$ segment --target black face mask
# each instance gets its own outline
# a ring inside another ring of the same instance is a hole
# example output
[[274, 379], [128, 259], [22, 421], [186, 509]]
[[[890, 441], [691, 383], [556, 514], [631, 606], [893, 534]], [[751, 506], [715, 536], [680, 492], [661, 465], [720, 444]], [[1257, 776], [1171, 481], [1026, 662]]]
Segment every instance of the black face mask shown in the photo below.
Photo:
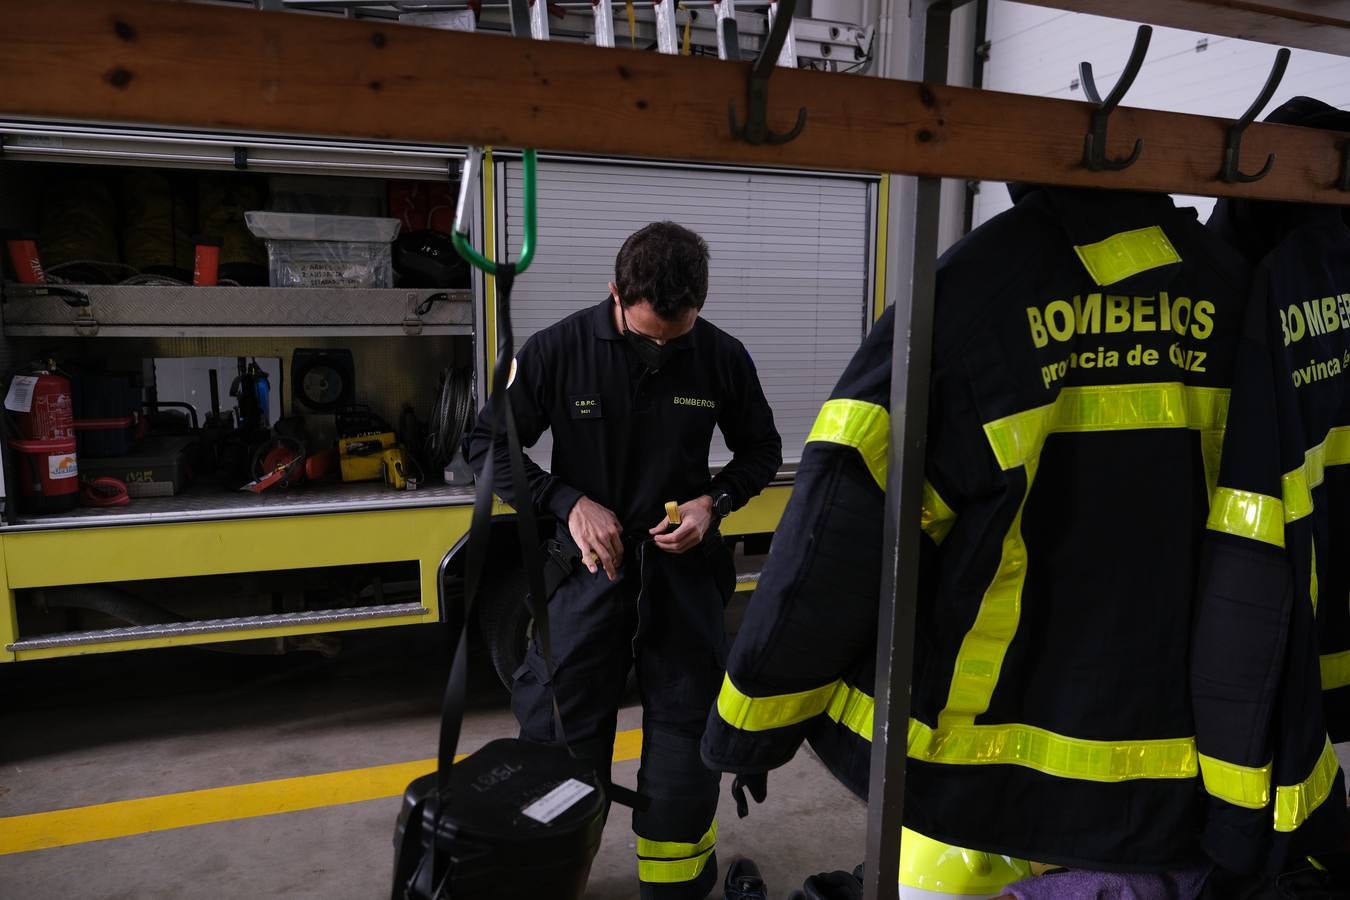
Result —
[[669, 342], [663, 345], [648, 337], [635, 333], [629, 328], [625, 314], [621, 305], [621, 315], [624, 327], [623, 335], [632, 349], [640, 363], [653, 372], [659, 371], [669, 359], [673, 348]]

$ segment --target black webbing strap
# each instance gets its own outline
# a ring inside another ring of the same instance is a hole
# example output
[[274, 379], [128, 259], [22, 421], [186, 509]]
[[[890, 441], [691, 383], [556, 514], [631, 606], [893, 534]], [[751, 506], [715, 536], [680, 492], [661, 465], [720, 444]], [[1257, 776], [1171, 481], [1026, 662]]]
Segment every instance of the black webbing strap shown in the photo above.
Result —
[[[444, 812], [451, 802], [451, 773], [467, 700], [467, 650], [468, 626], [481, 584], [490, 544], [494, 462], [499, 435], [497, 418], [490, 420], [490, 448], [476, 486], [474, 508], [466, 550], [465, 595], [463, 612], [442, 708], [436, 787], [426, 806], [426, 822], [432, 826], [432, 845], [419, 867], [415, 881], [416, 896], [424, 898], [440, 897], [434, 841]], [[516, 273], [513, 264], [497, 264], [496, 287], [497, 354], [492, 376], [492, 394], [500, 398], [510, 461], [512, 488], [511, 503], [517, 512], [516, 521], [529, 594], [526, 599], [534, 621], [534, 632], [552, 685], [554, 675], [540, 538], [521, 447], [508, 389], [514, 345], [510, 313], [510, 295]], [[645, 808], [646, 800], [634, 791], [609, 783], [607, 773], [603, 773], [608, 799], [635, 808]], [[556, 739], [570, 751], [555, 690], [551, 694]]]

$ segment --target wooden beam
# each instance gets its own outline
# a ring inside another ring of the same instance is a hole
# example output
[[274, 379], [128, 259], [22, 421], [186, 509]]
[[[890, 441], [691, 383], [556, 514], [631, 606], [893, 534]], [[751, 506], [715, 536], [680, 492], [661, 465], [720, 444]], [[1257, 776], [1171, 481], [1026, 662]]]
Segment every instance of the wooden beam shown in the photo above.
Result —
[[1249, 185], [1218, 182], [1226, 123], [1221, 119], [1134, 109], [1119, 109], [1110, 124], [1110, 156], [1122, 155], [1139, 136], [1145, 145], [1138, 163], [1124, 172], [1089, 172], [1080, 162], [1091, 107], [1086, 103], [804, 70], [778, 70], [772, 78], [768, 118], [772, 128], [789, 128], [800, 105], [809, 111], [802, 136], [782, 146], [750, 146], [729, 136], [728, 103], [744, 116], [746, 64], [408, 27], [151, 0], [46, 0], [6, 5], [7, 41], [0, 42], [0, 116], [162, 124], [196, 128], [501, 146], [624, 156], [970, 178], [1345, 203], [1350, 195], [1334, 189], [1341, 165], [1336, 132], [1255, 124], [1244, 138], [1243, 169], [1256, 171], [1269, 152], [1279, 152], [1271, 176]]
[[1350, 56], [1350, 3], [1345, 0], [1128, 0], [1023, 0], [1032, 4], [1242, 39]]

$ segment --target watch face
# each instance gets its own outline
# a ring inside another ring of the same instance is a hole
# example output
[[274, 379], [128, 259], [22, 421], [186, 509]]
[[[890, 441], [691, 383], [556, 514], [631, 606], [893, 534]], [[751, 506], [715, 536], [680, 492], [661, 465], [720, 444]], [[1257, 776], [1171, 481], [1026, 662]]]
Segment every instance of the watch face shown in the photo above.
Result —
[[714, 501], [714, 510], [719, 517], [724, 517], [731, 512], [731, 497], [727, 494], [720, 494]]

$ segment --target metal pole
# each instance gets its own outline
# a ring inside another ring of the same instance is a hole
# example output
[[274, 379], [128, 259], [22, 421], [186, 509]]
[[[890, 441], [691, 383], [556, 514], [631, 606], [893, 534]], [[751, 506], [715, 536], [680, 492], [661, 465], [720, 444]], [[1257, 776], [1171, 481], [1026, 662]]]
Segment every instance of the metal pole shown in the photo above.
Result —
[[[921, 499], [923, 483], [940, 202], [940, 179], [903, 177], [897, 179], [901, 230], [900, 249], [893, 267], [899, 286], [895, 309], [890, 407], [891, 425], [883, 537], [885, 552], [881, 590], [866, 857], [863, 883], [865, 900], [893, 900], [897, 898], [901, 825], [903, 821], [906, 755], [918, 586]], [[912, 1], [906, 78], [944, 84], [946, 79], [950, 8], [946, 2]]]

